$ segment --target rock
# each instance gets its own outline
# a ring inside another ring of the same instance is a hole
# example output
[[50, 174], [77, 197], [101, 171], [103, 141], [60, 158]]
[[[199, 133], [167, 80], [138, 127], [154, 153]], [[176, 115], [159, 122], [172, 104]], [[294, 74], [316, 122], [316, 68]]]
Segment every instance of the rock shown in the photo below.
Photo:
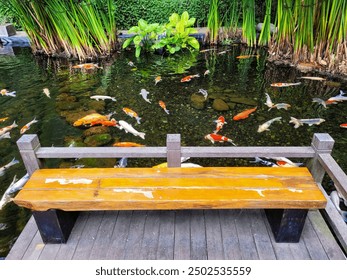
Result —
[[242, 97], [231, 97], [229, 100], [230, 102], [235, 103], [248, 105], [252, 106], [256, 106], [257, 104], [258, 103], [254, 100]]
[[[270, 23], [270, 32], [272, 35], [275, 31], [276, 33], [276, 26], [274, 24]], [[256, 26], [256, 31], [261, 32], [262, 29], [264, 24], [262, 23], [258, 23]]]
[[111, 142], [112, 140], [112, 138], [110, 134], [95, 134], [97, 135], [92, 135], [85, 138], [84, 143], [88, 146], [94, 147], [97, 146], [102, 146], [107, 144]]
[[191, 104], [193, 108], [200, 110], [204, 108], [205, 107], [205, 103], [206, 101], [204, 97], [200, 94], [195, 94], [195, 93], [191, 95]]
[[227, 105], [228, 105], [230, 109], [235, 109], [236, 105], [236, 103], [230, 102], [228, 102]]
[[62, 93], [60, 94], [56, 97], [56, 101], [72, 102], [74, 102], [78, 99], [74, 96], [70, 95], [66, 93]]
[[88, 100], [85, 104], [88, 109], [93, 109], [97, 111], [104, 111], [105, 109], [105, 101]]
[[69, 110], [69, 111], [77, 109], [80, 105], [78, 102], [58, 102], [57, 101], [56, 106], [59, 111], [64, 111]]
[[225, 111], [229, 110], [229, 107], [227, 103], [221, 99], [215, 99], [213, 102], [212, 106], [214, 110], [219, 111]]
[[110, 129], [108, 127], [102, 126], [94, 126], [90, 128], [89, 128], [83, 132], [83, 137], [87, 137], [98, 134], [106, 134], [110, 133]]

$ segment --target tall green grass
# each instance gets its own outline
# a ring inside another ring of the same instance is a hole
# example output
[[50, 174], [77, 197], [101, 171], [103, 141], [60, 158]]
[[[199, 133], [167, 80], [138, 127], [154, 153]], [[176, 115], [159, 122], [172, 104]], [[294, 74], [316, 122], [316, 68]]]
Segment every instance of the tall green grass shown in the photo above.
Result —
[[264, 18], [263, 24], [261, 32], [259, 36], [258, 43], [260, 45], [267, 45], [271, 38], [271, 31], [270, 27], [271, 21], [272, 0], [266, 0], [266, 12]]
[[221, 25], [220, 17], [218, 7], [219, 9], [219, 0], [211, 0], [210, 5], [210, 7], [208, 15], [208, 21], [207, 26], [209, 30], [210, 38], [210, 44], [216, 44], [218, 43], [218, 39], [219, 29]]
[[14, 0], [10, 0], [11, 5], [20, 19], [21, 23], [31, 40], [33, 48], [35, 52], [43, 52], [48, 55], [62, 55], [75, 58], [82, 60], [92, 59], [99, 56], [109, 55], [114, 50], [116, 41], [116, 35], [115, 12], [113, 0], [86, 0], [82, 1], [66, 0], [34, 0], [30, 1]]
[[256, 44], [256, 39], [255, 18], [255, 1], [253, 0], [243, 0], [242, 3], [243, 16], [242, 33], [243, 40], [247, 43], [248, 46], [255, 46]]

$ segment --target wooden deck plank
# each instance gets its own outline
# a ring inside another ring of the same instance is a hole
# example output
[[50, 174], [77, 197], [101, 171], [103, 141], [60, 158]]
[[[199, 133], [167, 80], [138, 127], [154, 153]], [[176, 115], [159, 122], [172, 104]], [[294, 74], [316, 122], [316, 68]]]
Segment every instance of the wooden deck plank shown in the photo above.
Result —
[[275, 252], [274, 252], [269, 234], [273, 234], [271, 232], [269, 233], [264, 222], [264, 218], [261, 215], [261, 210], [248, 210], [250, 215], [252, 216], [251, 227], [252, 232], [256, 248], [258, 253], [259, 259], [266, 260], [272, 260], [276, 259]]
[[160, 260], [169, 260], [173, 259], [174, 255], [174, 236], [175, 211], [161, 211], [160, 220], [160, 228], [158, 244], [157, 255], [157, 259]]
[[213, 260], [224, 259], [224, 251], [222, 241], [222, 234], [221, 230], [219, 212], [217, 211], [204, 211], [206, 227], [206, 238], [208, 259]]
[[39, 257], [39, 260], [55, 260], [56, 256], [60, 249], [61, 245], [62, 244], [45, 244]]
[[205, 223], [203, 210], [194, 210], [192, 212], [190, 225], [191, 225], [190, 235], [191, 243], [191, 254], [190, 259], [195, 260], [207, 260], [207, 244], [206, 242]]
[[176, 212], [175, 227], [175, 234], [174, 255], [174, 259], [179, 260], [181, 260], [190, 259], [190, 252], [191, 248], [190, 243], [191, 242], [190, 237], [190, 224], [191, 210], [181, 210]]
[[145, 221], [146, 221], [147, 211], [134, 211], [131, 222], [128, 236], [125, 249], [124, 259], [140, 259], [139, 251], [141, 250], [141, 246], [143, 238]]
[[148, 211], [147, 216], [145, 223], [144, 233], [142, 242], [141, 249], [138, 253], [140, 254], [140, 258], [143, 259], [155, 260], [158, 246], [159, 238], [160, 220], [160, 216], [161, 216], [159, 211]]
[[110, 242], [109, 247], [106, 254], [106, 259], [116, 259], [114, 260], [124, 259], [125, 251], [125, 249], [130, 228], [130, 226], [133, 214], [134, 211], [120, 211], [118, 215], [111, 239], [111, 244]]
[[24, 228], [22, 232], [11, 249], [9, 253], [6, 258], [8, 260], [15, 260], [22, 259], [31, 243], [33, 242], [33, 238], [38, 231], [38, 229], [35, 220], [33, 216], [31, 216], [28, 222]]
[[220, 221], [223, 240], [224, 259], [232, 260], [236, 260], [241, 259], [241, 254], [237, 232], [235, 221], [236, 216], [243, 210], [221, 210], [219, 211], [220, 215]]
[[242, 210], [236, 218], [235, 222], [237, 226], [237, 231], [238, 239], [240, 244], [241, 258], [244, 260], [255, 260], [259, 258], [252, 233], [251, 226], [252, 220], [253, 218], [249, 210]]
[[[67, 242], [63, 247], [62, 245], [57, 253], [56, 258], [58, 260], [68, 260], [72, 259], [75, 251], [80, 239], [82, 238], [83, 234], [90, 212], [82, 212], [84, 213], [80, 213], [78, 218]], [[48, 245], [45, 246], [49, 246], [49, 243]]]
[[23, 259], [30, 260], [38, 260], [41, 253], [45, 245], [44, 244], [41, 237], [40, 233], [37, 231], [32, 240], [24, 255], [23, 254]]
[[106, 211], [103, 217], [100, 225], [99, 230], [96, 236], [94, 244], [90, 254], [89, 259], [94, 260], [102, 260], [106, 259], [107, 250], [111, 241], [111, 239], [116, 222], [119, 211]]
[[79, 241], [77, 245], [76, 249], [73, 255], [73, 259], [78, 260], [88, 260], [95, 241], [97, 233], [99, 229], [104, 213], [103, 211], [96, 211], [93, 215], [89, 215], [88, 219], [86, 223], [86, 227], [89, 230], [85, 230], [82, 237]]

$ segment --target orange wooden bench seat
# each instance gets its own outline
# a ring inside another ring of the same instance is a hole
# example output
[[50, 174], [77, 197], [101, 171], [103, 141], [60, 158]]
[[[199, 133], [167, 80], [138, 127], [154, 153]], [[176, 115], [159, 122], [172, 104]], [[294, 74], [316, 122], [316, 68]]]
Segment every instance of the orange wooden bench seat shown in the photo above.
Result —
[[[56, 230], [64, 231], [66, 226], [62, 220], [66, 220], [72, 228], [76, 215], [70, 221], [67, 213], [78, 211], [109, 210], [166, 210], [189, 209], [273, 209], [266, 211], [277, 242], [298, 242], [308, 209], [316, 209], [325, 208], [326, 200], [307, 168], [235, 167], [204, 167], [202, 168], [105, 168], [83, 169], [40, 169], [34, 172], [30, 179], [14, 199], [15, 204], [34, 210], [34, 215], [44, 241], [48, 243], [55, 243], [66, 242], [71, 229], [67, 230], [68, 234], [60, 232], [56, 237]], [[57, 224], [58, 229], [46, 229], [49, 223]], [[288, 233], [294, 229], [295, 234]]]

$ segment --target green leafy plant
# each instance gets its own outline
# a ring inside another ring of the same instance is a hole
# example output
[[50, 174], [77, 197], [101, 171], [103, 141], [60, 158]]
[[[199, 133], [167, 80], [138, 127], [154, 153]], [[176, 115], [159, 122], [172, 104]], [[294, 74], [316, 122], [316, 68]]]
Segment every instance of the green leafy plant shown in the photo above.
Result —
[[170, 16], [169, 21], [165, 26], [166, 36], [160, 39], [154, 46], [155, 49], [164, 48], [171, 54], [173, 54], [181, 50], [186, 48], [190, 49], [199, 49], [200, 47], [198, 40], [190, 35], [191, 34], [198, 33], [196, 29], [191, 27], [194, 25], [196, 18], [189, 18], [189, 15], [187, 11], [184, 11], [181, 16], [176, 13], [174, 13]]
[[209, 30], [210, 38], [210, 44], [217, 44], [218, 40], [218, 35], [219, 29], [221, 25], [220, 17], [219, 12], [219, 0], [211, 0], [210, 5], [210, 9], [208, 15], [208, 21], [207, 26]]
[[146, 20], [140, 19], [137, 26], [134, 26], [129, 29], [129, 33], [134, 33], [135, 35], [125, 40], [122, 47], [124, 48], [128, 47], [131, 43], [134, 43], [136, 51], [135, 52], [135, 57], [139, 57], [143, 48], [146, 51], [150, 51], [154, 50], [154, 46], [156, 39], [157, 41], [159, 36], [164, 30], [164, 26], [159, 25], [158, 23], [148, 24]]

